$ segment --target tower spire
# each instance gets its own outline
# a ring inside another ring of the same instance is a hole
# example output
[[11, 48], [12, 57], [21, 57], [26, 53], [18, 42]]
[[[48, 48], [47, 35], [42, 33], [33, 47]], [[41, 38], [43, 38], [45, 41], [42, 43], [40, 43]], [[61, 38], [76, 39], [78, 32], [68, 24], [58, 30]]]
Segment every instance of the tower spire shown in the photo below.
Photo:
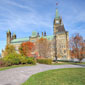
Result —
[[56, 18], [59, 18], [58, 9], [56, 7]]
[[10, 29], [8, 29], [8, 34], [10, 31]]
[[[58, 9], [57, 7], [56, 8], [56, 17], [54, 18], [58, 19], [59, 18]], [[57, 6], [58, 6], [58, 3], [56, 3], [56, 6]]]
[[7, 44], [10, 44], [11, 40], [11, 34], [10, 30], [8, 30], [7, 35]]

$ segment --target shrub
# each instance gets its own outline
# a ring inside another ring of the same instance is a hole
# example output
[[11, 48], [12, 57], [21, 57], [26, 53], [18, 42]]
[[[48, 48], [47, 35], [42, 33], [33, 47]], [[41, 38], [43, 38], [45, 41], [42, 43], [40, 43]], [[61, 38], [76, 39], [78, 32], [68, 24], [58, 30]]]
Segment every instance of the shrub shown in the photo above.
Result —
[[6, 56], [1, 60], [0, 61], [0, 66], [9, 66], [13, 65], [26, 64], [36, 64], [36, 62], [34, 58], [32, 57], [21, 56], [21, 55], [14, 53], [12, 53]]
[[4, 66], [7, 67], [7, 66], [11, 66], [13, 64], [9, 61], [5, 61], [5, 62]]
[[6, 63], [7, 64], [9, 65], [7, 66], [12, 65], [17, 65], [21, 62], [20, 61], [19, 59], [20, 55], [15, 53], [12, 53], [8, 55], [3, 58]]
[[19, 56], [20, 64], [27, 64], [27, 58], [25, 56], [21, 56], [20, 58]]
[[20, 59], [20, 63], [23, 64], [36, 64], [36, 62], [34, 58], [33, 57], [29, 57], [21, 56]]
[[32, 57], [28, 57], [27, 62], [29, 64], [36, 64], [36, 60]]
[[50, 59], [37, 59], [37, 62], [43, 64], [52, 64], [52, 60]]
[[6, 45], [5, 51], [4, 54], [6, 56], [10, 54], [11, 53], [16, 53], [15, 47], [12, 45]]
[[2, 59], [0, 59], [0, 67], [4, 67], [5, 65], [5, 61]]
[[12, 65], [10, 61], [5, 61], [4, 59], [0, 59], [0, 67], [4, 67], [11, 66]]

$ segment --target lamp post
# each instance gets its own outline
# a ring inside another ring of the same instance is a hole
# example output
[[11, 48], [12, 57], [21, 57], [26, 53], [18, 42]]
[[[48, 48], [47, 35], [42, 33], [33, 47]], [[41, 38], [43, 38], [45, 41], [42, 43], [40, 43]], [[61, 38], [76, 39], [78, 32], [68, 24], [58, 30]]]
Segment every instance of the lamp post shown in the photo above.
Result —
[[54, 36], [54, 40], [55, 44], [54, 42], [55, 54], [55, 61], [57, 61], [57, 53], [56, 42], [56, 33]]

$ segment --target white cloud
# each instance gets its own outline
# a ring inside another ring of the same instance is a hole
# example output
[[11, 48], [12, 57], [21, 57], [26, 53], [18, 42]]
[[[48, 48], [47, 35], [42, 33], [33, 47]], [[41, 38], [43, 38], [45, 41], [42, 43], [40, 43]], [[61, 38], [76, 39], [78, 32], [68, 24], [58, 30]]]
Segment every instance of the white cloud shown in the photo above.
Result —
[[[44, 26], [48, 28], [52, 27], [52, 25], [50, 21], [51, 21], [50, 15], [48, 14], [47, 14], [44, 16], [39, 14], [37, 11], [32, 8], [28, 6], [17, 3], [9, 0], [4, 3], [7, 3], [9, 5], [19, 7], [21, 8], [21, 12], [17, 12], [20, 10], [13, 11], [13, 10], [11, 7], [10, 10], [8, 6], [8, 8], [0, 7], [1, 8], [9, 13], [7, 14], [9, 15], [3, 15], [3, 17], [8, 17], [6, 19], [2, 20], [0, 24], [3, 25], [1, 26], [0, 26], [2, 30], [2, 28], [4, 24], [7, 24], [8, 27], [7, 28], [3, 30], [7, 30], [9, 26], [9, 28], [12, 28], [10, 29], [15, 28], [17, 31], [17, 28], [19, 28], [24, 31], [25, 31], [27, 30], [23, 30], [26, 28], [23, 29], [22, 27], [25, 27], [29, 25], [32, 24], [36, 26], [40, 26], [38, 27], [43, 26]], [[22, 8], [29, 10], [31, 11], [29, 11], [23, 12], [23, 9]], [[50, 18], [44, 17], [46, 16], [47, 16]]]

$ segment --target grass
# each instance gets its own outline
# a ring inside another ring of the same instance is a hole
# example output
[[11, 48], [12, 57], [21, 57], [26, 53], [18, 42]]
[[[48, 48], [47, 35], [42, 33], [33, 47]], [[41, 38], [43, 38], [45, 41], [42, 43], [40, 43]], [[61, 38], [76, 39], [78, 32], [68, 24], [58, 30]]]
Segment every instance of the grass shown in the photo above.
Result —
[[30, 64], [22, 64], [24, 65], [20, 64], [22, 65], [16, 65], [5, 67], [0, 67], [0, 71], [1, 71], [13, 68], [21, 67], [28, 66], [33, 66]]
[[68, 64], [75, 65], [81, 65], [85, 64], [85, 62], [80, 63], [70, 62], [57, 62], [59, 63], [54, 63], [51, 65], [68, 65], [66, 64], [70, 65]]
[[39, 73], [33, 75], [23, 84], [21, 85], [85, 85], [85, 68], [67, 68], [63, 69], [51, 70]]

